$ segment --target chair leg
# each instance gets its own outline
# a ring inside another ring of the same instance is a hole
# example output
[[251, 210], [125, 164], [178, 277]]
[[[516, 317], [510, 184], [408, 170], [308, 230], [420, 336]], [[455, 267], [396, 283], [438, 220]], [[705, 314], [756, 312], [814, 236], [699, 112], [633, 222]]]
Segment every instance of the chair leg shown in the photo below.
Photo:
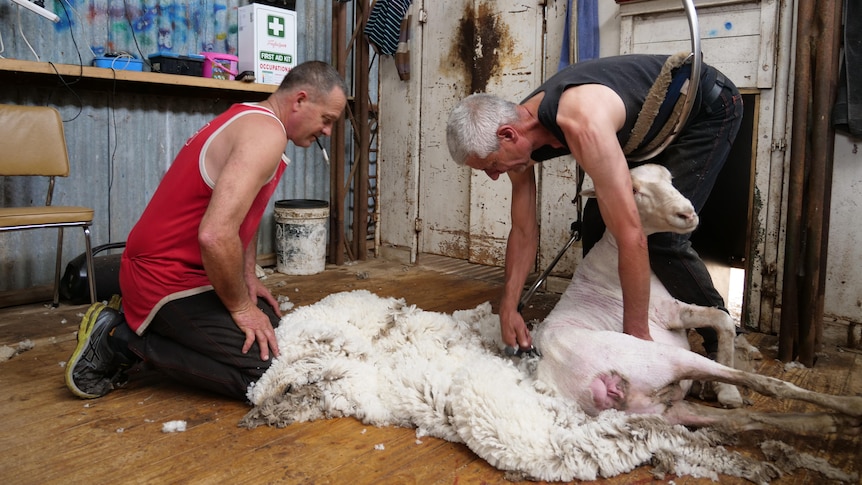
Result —
[[91, 305], [96, 302], [97, 295], [96, 294], [96, 277], [94, 269], [94, 264], [91, 243], [89, 225], [85, 225], [83, 228], [85, 239], [86, 253], [87, 271]]
[[63, 227], [58, 227], [58, 237], [56, 259], [54, 289], [53, 300], [52, 306], [55, 308], [59, 306], [59, 289], [62, 258], [63, 234]]

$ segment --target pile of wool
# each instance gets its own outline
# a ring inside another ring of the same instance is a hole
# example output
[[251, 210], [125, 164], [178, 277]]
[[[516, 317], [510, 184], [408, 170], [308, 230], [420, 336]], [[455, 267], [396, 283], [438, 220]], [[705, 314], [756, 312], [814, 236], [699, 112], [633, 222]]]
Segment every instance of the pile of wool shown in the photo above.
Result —
[[350, 416], [370, 425], [416, 428], [417, 437], [430, 436], [464, 444], [496, 468], [533, 480], [587, 480], [618, 475], [650, 462], [658, 472], [717, 479], [719, 473], [746, 478], [764, 484], [782, 473], [776, 466], [724, 449], [728, 437], [709, 429], [692, 430], [667, 424], [660, 416], [630, 416], [611, 410], [591, 418], [534, 377], [535, 359], [509, 359], [500, 352], [499, 320], [487, 302], [473, 309], [446, 314], [424, 311], [395, 298], [383, 298], [364, 290], [333, 294], [312, 305], [300, 307], [284, 317], [276, 332], [281, 354], [259, 381], [249, 388], [248, 397], [254, 407], [239, 424], [250, 428], [260, 425], [285, 426], [293, 422]]

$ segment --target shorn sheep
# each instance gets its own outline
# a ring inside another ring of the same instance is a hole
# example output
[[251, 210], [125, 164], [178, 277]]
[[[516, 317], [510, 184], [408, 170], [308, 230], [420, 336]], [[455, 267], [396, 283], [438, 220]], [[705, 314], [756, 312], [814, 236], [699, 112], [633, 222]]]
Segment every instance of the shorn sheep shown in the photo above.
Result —
[[[728, 314], [718, 309], [685, 304], [673, 298], [653, 273], [651, 278], [650, 329], [653, 342], [642, 340], [622, 333], [622, 298], [617, 270], [617, 247], [612, 235], [606, 232], [577, 268], [570, 284], [558, 303], [539, 327], [533, 340], [543, 356], [537, 367], [538, 378], [548, 383], [561, 394], [577, 402], [586, 413], [594, 416], [606, 409], [616, 409], [632, 414], [659, 414], [672, 424], [721, 427], [735, 431], [773, 427], [798, 432], [859, 431], [862, 414], [862, 397], [828, 395], [805, 390], [786, 381], [733, 369], [735, 326]], [[644, 230], [648, 234], [667, 231], [687, 234], [697, 227], [698, 217], [690, 203], [672, 186], [670, 171], [658, 165], [648, 164], [632, 169], [633, 187]], [[767, 396], [803, 400], [839, 413], [783, 414], [756, 413], [741, 409], [720, 409], [684, 400], [693, 380], [715, 382], [718, 401], [727, 408], [741, 408], [742, 400], [734, 385], [744, 386]], [[717, 362], [690, 351], [685, 330], [707, 326], [715, 328], [720, 337]]]

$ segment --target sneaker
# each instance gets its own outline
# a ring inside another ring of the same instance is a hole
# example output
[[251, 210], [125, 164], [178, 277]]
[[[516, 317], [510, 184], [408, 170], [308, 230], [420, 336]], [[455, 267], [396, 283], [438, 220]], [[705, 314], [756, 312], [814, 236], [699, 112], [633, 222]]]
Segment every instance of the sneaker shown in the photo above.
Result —
[[123, 315], [113, 308], [98, 302], [90, 306], [83, 318], [77, 334], [78, 344], [66, 366], [65, 380], [68, 388], [77, 396], [87, 399], [97, 398], [126, 383], [127, 379], [126, 372], [132, 363], [112, 348], [108, 340], [109, 336], [118, 325], [124, 323]]

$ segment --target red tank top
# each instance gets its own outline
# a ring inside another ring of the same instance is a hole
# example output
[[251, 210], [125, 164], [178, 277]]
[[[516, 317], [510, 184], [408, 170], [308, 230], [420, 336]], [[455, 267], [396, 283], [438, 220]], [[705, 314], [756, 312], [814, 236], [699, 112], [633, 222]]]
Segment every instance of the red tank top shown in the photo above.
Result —
[[[214, 191], [204, 176], [205, 151], [210, 141], [225, 127], [240, 117], [247, 115], [276, 116], [270, 111], [257, 105], [235, 104], [189, 138], [166, 173], [139, 220], [129, 234], [121, 260], [120, 283], [126, 320], [132, 329], [141, 334], [159, 307], [168, 301], [210, 289], [211, 284], [204, 270], [198, 239], [199, 226]], [[256, 232], [267, 205], [289, 161], [285, 155], [269, 182], [261, 188], [240, 227], [239, 235], [244, 247], [249, 244]]]

